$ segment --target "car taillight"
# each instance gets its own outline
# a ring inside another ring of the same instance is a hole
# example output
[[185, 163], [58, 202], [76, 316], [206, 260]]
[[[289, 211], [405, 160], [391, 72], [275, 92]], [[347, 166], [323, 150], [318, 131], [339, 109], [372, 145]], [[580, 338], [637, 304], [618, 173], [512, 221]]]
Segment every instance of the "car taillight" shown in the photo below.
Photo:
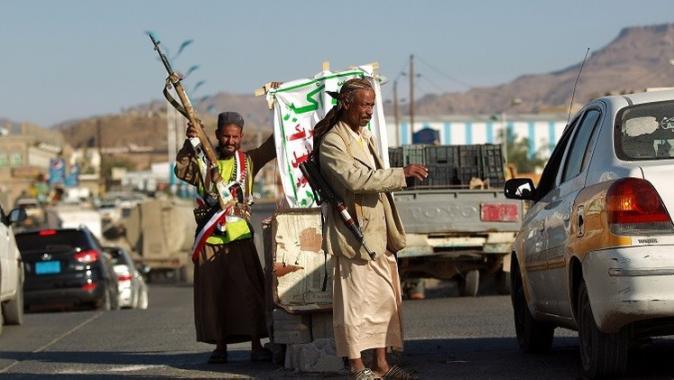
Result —
[[40, 230], [38, 233], [38, 235], [43, 237], [46, 236], [51, 236], [56, 234], [57, 233], [56, 230], [51, 229], [47, 229], [45, 230]]
[[632, 178], [623, 178], [612, 184], [607, 193], [606, 197], [608, 221], [611, 230], [614, 234], [623, 235], [664, 234], [674, 233], [674, 225], [659, 195], [651, 183], [644, 179]]
[[515, 222], [519, 220], [519, 210], [517, 204], [507, 203], [483, 203], [481, 206], [481, 221], [494, 222]]
[[75, 253], [74, 258], [77, 261], [85, 264], [92, 263], [98, 260], [100, 253], [96, 250], [86, 250]]
[[129, 281], [131, 281], [132, 277], [132, 275], [128, 274], [123, 274], [121, 275], [117, 275], [117, 278], [118, 282]]
[[82, 290], [90, 292], [91, 291], [95, 290], [97, 286], [97, 284], [92, 282], [88, 282], [82, 286]]

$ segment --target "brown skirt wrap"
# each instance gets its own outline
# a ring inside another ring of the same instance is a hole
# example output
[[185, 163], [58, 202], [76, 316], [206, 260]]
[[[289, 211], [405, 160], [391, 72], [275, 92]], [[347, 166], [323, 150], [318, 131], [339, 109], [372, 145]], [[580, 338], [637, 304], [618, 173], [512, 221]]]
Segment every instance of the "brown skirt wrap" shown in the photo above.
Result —
[[197, 341], [214, 344], [218, 342], [228, 344], [249, 341], [254, 337], [263, 338], [268, 336], [265, 319], [264, 300], [264, 277], [253, 239], [245, 239], [222, 245], [213, 245], [207, 244], [200, 254], [194, 270], [194, 307]]

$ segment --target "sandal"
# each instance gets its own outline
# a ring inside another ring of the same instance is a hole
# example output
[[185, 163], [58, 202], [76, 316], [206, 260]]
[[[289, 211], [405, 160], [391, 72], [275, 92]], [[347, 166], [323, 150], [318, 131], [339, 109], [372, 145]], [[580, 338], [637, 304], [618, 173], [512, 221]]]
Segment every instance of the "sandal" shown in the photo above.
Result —
[[380, 377], [373, 371], [369, 368], [365, 368], [359, 371], [354, 371], [350, 372], [349, 377], [350, 379], [359, 380], [373, 380], [380, 379]]
[[273, 356], [271, 351], [265, 348], [262, 348], [251, 351], [250, 360], [254, 362], [258, 362], [271, 361]]
[[382, 377], [382, 379], [407, 380], [415, 380], [419, 378], [411, 372], [405, 370], [397, 365], [392, 365], [389, 369]]
[[228, 359], [228, 355], [226, 349], [225, 351], [221, 350], [214, 350], [208, 360], [209, 365], [210, 364], [220, 364], [227, 363]]

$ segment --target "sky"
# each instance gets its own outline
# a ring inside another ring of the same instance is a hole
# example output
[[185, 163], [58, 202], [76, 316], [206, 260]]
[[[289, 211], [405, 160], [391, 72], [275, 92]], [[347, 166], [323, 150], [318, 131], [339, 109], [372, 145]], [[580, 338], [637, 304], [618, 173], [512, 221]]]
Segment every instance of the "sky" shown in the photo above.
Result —
[[[674, 0], [573, 0], [563, 1], [541, 0], [448, 0], [444, 1], [350, 0], [339, 1], [259, 0], [218, 1], [194, 0], [0, 0], [0, 118], [30, 122], [47, 127], [66, 120], [118, 112], [124, 108], [161, 98], [165, 74], [145, 33], [151, 30], [174, 57], [183, 41], [194, 40], [173, 62], [176, 69], [183, 72], [193, 65], [200, 66], [185, 81], [188, 92], [201, 80], [204, 84], [189, 94], [194, 98], [222, 92], [249, 94], [266, 82], [291, 80], [310, 77], [319, 72], [323, 61], [329, 61], [333, 70], [344, 69], [352, 65], [379, 62], [381, 73], [389, 79], [398, 79], [400, 98], [409, 90], [408, 79], [399, 74], [408, 69], [410, 54], [415, 54], [416, 94], [464, 91], [473, 86], [490, 86], [508, 82], [524, 74], [544, 73], [561, 69], [581, 61], [587, 48], [598, 50], [613, 40], [624, 27], [674, 22]], [[391, 81], [383, 89], [384, 97], [391, 98]]]

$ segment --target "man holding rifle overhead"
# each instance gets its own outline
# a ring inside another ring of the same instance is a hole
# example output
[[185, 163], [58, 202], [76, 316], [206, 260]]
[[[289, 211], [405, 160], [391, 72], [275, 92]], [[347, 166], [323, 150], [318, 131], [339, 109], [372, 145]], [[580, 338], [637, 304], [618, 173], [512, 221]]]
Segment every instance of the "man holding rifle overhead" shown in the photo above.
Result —
[[[390, 378], [401, 379], [414, 378], [410, 373], [396, 366], [390, 366], [386, 358], [386, 348], [402, 349], [402, 335], [400, 311], [401, 295], [397, 264], [394, 254], [405, 246], [405, 233], [390, 192], [406, 187], [405, 177], [415, 177], [422, 180], [428, 176], [427, 168], [420, 165], [409, 165], [404, 168], [384, 169], [373, 140], [366, 127], [372, 117], [375, 94], [369, 79], [350, 79], [343, 84], [337, 98], [337, 104], [315, 127], [314, 147], [317, 151], [321, 172], [338, 197], [343, 200], [349, 213], [356, 216], [357, 221], [372, 256], [342, 220], [334, 208], [326, 208], [323, 247], [326, 252], [335, 255], [335, 266], [333, 294], [333, 318], [337, 355], [348, 357], [352, 376], [358, 379]], [[360, 351], [375, 349], [375, 362], [368, 368], [363, 362]]]
[[[233, 207], [219, 217], [214, 213], [218, 208], [214, 206], [214, 183], [209, 180], [209, 176], [199, 176], [200, 169], [195, 149], [189, 139], [197, 135], [195, 128], [188, 123], [187, 138], [182, 149], [177, 153], [175, 173], [178, 178], [197, 186], [203, 206], [195, 210], [198, 227], [194, 245], [193, 260], [195, 265], [194, 286], [194, 305], [196, 332], [198, 341], [217, 345], [209, 359], [209, 363], [227, 363], [227, 344], [251, 341], [251, 361], [271, 361], [271, 352], [261, 346], [260, 339], [268, 336], [265, 319], [264, 300], [264, 276], [254, 243], [248, 203], [252, 193], [253, 179], [262, 167], [276, 156], [273, 135], [259, 147], [244, 153], [240, 150], [243, 133], [244, 121], [240, 114], [233, 112], [219, 113], [216, 132], [218, 161], [210, 170], [215, 170], [224, 183], [237, 185], [230, 187], [233, 196], [238, 199]], [[278, 83], [271, 84], [277, 87]]]

